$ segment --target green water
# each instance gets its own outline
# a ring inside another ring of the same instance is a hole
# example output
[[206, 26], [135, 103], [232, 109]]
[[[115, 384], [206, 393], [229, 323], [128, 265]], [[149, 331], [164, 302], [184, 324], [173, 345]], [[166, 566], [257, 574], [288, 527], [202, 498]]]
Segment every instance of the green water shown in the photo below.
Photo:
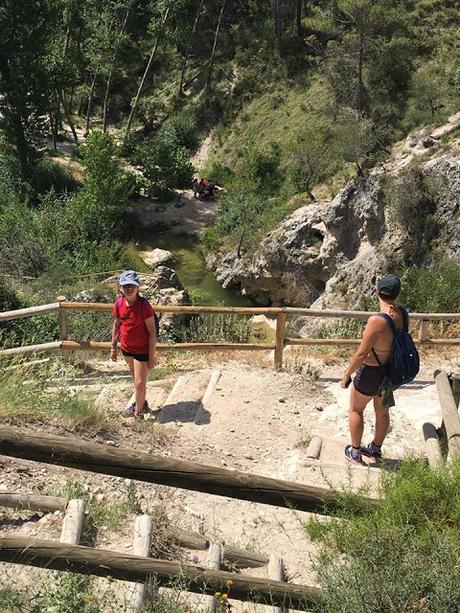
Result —
[[[192, 297], [194, 303], [213, 306], [221, 305], [228, 306], [253, 306], [254, 304], [248, 297], [242, 296], [234, 290], [222, 288], [213, 275], [207, 268], [201, 252], [199, 243], [189, 236], [180, 236], [166, 232], [162, 233], [143, 231], [136, 235], [137, 242], [134, 248], [136, 252], [150, 250], [157, 248], [168, 250], [174, 255], [174, 261], [172, 265], [184, 287], [188, 290]], [[138, 257], [138, 270], [148, 273], [149, 267]]]

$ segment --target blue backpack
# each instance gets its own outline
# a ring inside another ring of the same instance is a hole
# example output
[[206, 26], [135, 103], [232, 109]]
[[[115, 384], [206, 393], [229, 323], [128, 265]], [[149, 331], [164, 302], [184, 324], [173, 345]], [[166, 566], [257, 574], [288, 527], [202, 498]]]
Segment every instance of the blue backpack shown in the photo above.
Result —
[[[403, 320], [403, 327], [401, 333], [398, 332], [392, 318], [385, 313], [378, 313], [379, 316], [385, 319], [393, 333], [393, 342], [388, 372], [388, 376], [392, 384], [394, 389], [413, 381], [419, 371], [420, 365], [419, 355], [413, 340], [408, 330], [408, 313], [402, 306], [400, 309]], [[373, 349], [372, 350], [379, 364], [380, 362]]]

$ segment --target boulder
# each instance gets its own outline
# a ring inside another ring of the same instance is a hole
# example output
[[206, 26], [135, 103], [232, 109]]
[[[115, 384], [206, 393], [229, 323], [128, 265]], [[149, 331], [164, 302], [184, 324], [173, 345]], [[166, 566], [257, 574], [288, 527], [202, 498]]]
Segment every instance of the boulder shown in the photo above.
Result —
[[171, 252], [163, 249], [156, 248], [150, 251], [142, 251], [138, 253], [140, 257], [151, 269], [155, 269], [159, 266], [163, 266], [172, 263], [173, 259], [173, 256]]

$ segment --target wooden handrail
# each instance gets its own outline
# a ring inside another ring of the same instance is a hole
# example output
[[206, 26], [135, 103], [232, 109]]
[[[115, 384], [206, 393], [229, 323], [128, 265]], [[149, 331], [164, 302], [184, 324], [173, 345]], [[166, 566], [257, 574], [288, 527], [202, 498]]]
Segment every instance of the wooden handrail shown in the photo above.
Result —
[[[0, 425], [0, 454], [88, 471], [128, 478], [243, 500], [313, 512], [327, 514], [340, 505], [339, 501], [340, 495], [331, 489], [315, 485], [275, 479], [214, 466], [209, 466], [183, 460], [156, 456], [131, 449], [113, 448], [75, 438], [58, 436], [4, 425]], [[378, 498], [367, 497], [362, 499], [370, 506], [376, 506], [380, 503]]]
[[0, 312], [0, 322], [18, 319], [28, 317], [47, 314], [53, 312], [57, 312], [59, 309], [59, 303], [53, 303], [51, 304], [43, 305], [8, 311]]
[[322, 593], [319, 587], [291, 584], [243, 574], [211, 570], [181, 562], [148, 558], [112, 551], [19, 536], [0, 537], [0, 561], [64, 571], [68, 571], [133, 582], [146, 582], [152, 574], [159, 584], [165, 586], [171, 585], [171, 581], [180, 577], [184, 580], [184, 589], [191, 592], [214, 595], [216, 591], [226, 592], [230, 581], [230, 598], [239, 600], [284, 606], [288, 608], [306, 610], [305, 607], [312, 608], [320, 602]]

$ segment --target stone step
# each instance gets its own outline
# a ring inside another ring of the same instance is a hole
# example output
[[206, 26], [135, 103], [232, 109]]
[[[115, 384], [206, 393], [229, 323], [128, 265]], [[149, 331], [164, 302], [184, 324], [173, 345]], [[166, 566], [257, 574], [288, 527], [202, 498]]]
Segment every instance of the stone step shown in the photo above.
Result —
[[209, 371], [195, 371], [195, 372], [180, 376], [166, 399], [158, 416], [157, 422], [162, 424], [167, 423], [178, 422], [187, 423], [194, 422], [197, 418], [201, 420], [200, 423], [205, 423], [210, 414], [202, 407], [202, 401], [213, 373]]

